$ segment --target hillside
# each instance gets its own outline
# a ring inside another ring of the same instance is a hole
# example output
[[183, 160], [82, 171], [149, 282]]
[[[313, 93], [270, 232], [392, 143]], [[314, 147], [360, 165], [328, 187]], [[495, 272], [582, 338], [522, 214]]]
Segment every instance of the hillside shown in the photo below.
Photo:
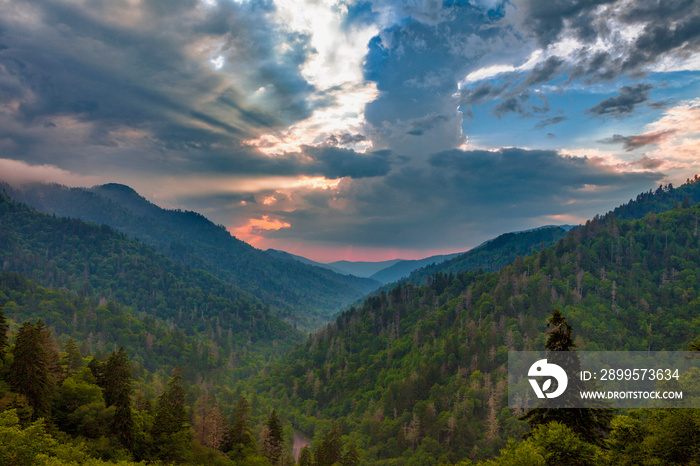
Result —
[[461, 255], [459, 252], [455, 254], [441, 255], [431, 256], [423, 259], [415, 260], [402, 260], [373, 274], [370, 278], [377, 280], [383, 284], [392, 283], [410, 275], [415, 270], [433, 265], [438, 265], [455, 257]]
[[143, 244], [107, 227], [43, 214], [0, 194], [0, 262], [3, 273], [0, 277], [0, 300], [8, 317], [18, 322], [28, 319], [42, 318], [61, 335], [75, 336], [85, 341], [91, 351], [111, 350], [120, 344], [129, 349], [137, 360], [151, 371], [166, 369], [176, 364], [185, 365], [187, 377], [214, 377], [221, 369], [230, 376], [235, 365], [243, 375], [262, 359], [287, 350], [300, 339], [301, 333], [270, 313], [268, 308], [251, 295], [207, 273], [173, 261]]
[[287, 416], [308, 435], [327, 430], [328, 423], [336, 419], [370, 464], [433, 464], [491, 457], [506, 445], [507, 438], [519, 438], [527, 427], [506, 408], [505, 372], [508, 350], [536, 350], [544, 348], [544, 320], [558, 308], [574, 327], [579, 350], [681, 350], [700, 334], [700, 242], [697, 229], [700, 206], [682, 208], [680, 204], [667, 213], [651, 213], [636, 221], [620, 221], [612, 215], [593, 219], [542, 251], [528, 255], [494, 273], [437, 274], [425, 285], [401, 284], [388, 292], [369, 299], [360, 307], [351, 309], [288, 356], [284, 362], [271, 366], [257, 386], [269, 390], [271, 399], [285, 400]]
[[26, 186], [19, 190], [3, 186], [10, 196], [46, 213], [107, 225], [154, 248], [158, 251], [181, 263], [205, 270], [255, 296], [279, 311], [285, 319], [307, 329], [312, 329], [325, 322], [334, 314], [379, 285], [374, 280], [344, 275], [296, 261], [283, 260], [254, 248], [230, 235], [223, 226], [218, 226], [196, 212], [163, 209], [149, 202], [126, 185], [108, 184], [91, 188], [69, 188], [59, 185], [36, 184]]
[[404, 281], [423, 285], [433, 275], [440, 273], [447, 274], [451, 273], [455, 274], [467, 271], [482, 270], [491, 272], [496, 271], [518, 258], [540, 250], [553, 244], [558, 240], [566, 235], [568, 228], [553, 226], [549, 226], [523, 232], [505, 233], [473, 249], [448, 260], [421, 268], [411, 273]]

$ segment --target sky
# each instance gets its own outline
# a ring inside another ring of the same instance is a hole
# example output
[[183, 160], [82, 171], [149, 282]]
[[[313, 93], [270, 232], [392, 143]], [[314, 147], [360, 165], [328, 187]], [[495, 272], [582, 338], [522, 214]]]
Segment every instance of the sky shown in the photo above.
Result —
[[693, 0], [367, 0], [0, 0], [0, 178], [16, 184], [39, 181], [86, 187], [109, 182], [125, 183], [159, 206], [196, 210], [256, 247], [281, 249], [319, 261], [408, 259], [466, 250], [502, 233], [551, 224], [578, 224], [662, 183], [678, 184], [700, 172], [700, 2]]

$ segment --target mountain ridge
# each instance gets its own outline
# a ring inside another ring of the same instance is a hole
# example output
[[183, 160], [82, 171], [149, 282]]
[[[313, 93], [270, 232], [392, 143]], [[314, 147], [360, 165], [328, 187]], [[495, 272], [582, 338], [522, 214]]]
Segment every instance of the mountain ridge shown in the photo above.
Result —
[[110, 226], [153, 247], [175, 260], [212, 273], [225, 281], [236, 285], [273, 306], [286, 319], [310, 330], [326, 322], [336, 313], [378, 286], [376, 281], [363, 278], [342, 275], [320, 267], [280, 259], [257, 249], [234, 237], [220, 225], [216, 225], [197, 212], [164, 209], [151, 203], [128, 186], [112, 183], [91, 188], [70, 188], [56, 184], [35, 184], [15, 188], [5, 185], [4, 189], [13, 197], [44, 212]]

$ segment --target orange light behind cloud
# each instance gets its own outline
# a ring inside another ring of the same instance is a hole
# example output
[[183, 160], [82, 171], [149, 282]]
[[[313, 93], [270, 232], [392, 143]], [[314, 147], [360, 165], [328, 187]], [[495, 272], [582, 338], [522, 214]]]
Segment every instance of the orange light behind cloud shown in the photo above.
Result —
[[235, 228], [229, 229], [234, 236], [256, 247], [260, 247], [259, 243], [263, 242], [266, 238], [262, 235], [266, 231], [273, 231], [291, 227], [291, 224], [281, 221], [278, 219], [272, 219], [267, 215], [263, 215], [261, 219], [251, 218], [245, 225]]

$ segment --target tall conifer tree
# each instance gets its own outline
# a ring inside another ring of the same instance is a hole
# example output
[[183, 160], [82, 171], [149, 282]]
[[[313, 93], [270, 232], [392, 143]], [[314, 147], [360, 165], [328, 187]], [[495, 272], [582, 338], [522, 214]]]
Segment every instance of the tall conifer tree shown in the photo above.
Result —
[[185, 462], [191, 454], [192, 442], [185, 405], [186, 392], [182, 385], [183, 377], [181, 369], [176, 367], [173, 371], [173, 375], [165, 392], [158, 397], [152, 434], [154, 443], [158, 451], [158, 457], [167, 462]]
[[103, 384], [103, 393], [106, 407], [114, 405], [116, 408], [111, 427], [112, 431], [126, 448], [131, 450], [133, 443], [133, 422], [131, 409], [132, 382], [132, 376], [129, 358], [122, 346], [118, 351], [112, 354], [109, 358], [105, 366]]
[[9, 345], [9, 337], [8, 333], [9, 327], [2, 309], [2, 305], [0, 305], [0, 360], [2, 360], [4, 366], [5, 358], [5, 353], [6, 349]]
[[265, 434], [263, 440], [262, 450], [264, 455], [268, 458], [273, 465], [279, 465], [283, 457], [283, 433], [281, 423], [278, 415], [274, 409], [273, 409], [267, 421]]
[[[527, 412], [521, 419], [527, 421], [533, 429], [539, 425], [545, 425], [555, 421], [567, 426], [587, 442], [600, 445], [609, 432], [612, 415], [612, 409], [601, 408], [535, 408]], [[547, 321], [548, 335], [545, 346], [548, 352], [572, 352], [576, 346], [572, 336], [573, 332], [572, 327], [560, 311], [555, 309]], [[574, 397], [585, 388], [579, 378], [570, 376], [567, 393]], [[575, 372], [580, 369], [580, 363], [576, 354], [557, 356], [562, 360], [566, 359], [568, 368]]]
[[13, 391], [25, 396], [33, 410], [33, 418], [44, 417], [48, 415], [50, 410], [52, 382], [49, 372], [47, 356], [42, 341], [41, 329], [30, 322], [25, 322], [17, 332], [13, 355], [14, 359], [10, 368], [9, 381]]

